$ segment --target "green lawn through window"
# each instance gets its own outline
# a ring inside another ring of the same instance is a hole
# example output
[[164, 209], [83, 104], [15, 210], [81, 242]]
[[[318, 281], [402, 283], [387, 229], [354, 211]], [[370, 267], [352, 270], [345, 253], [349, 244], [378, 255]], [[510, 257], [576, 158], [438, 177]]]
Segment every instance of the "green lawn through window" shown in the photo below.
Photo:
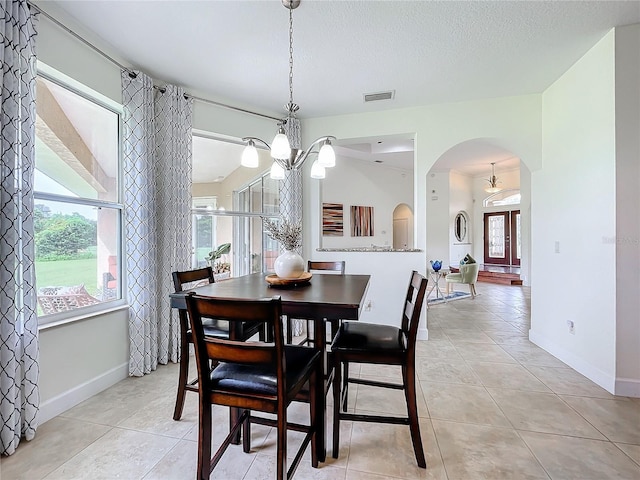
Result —
[[36, 279], [38, 288], [60, 286], [73, 286], [83, 284], [88, 292], [92, 295], [98, 294], [97, 284], [98, 280], [97, 273], [97, 258], [90, 258], [88, 259], [68, 260], [46, 261], [36, 261]]

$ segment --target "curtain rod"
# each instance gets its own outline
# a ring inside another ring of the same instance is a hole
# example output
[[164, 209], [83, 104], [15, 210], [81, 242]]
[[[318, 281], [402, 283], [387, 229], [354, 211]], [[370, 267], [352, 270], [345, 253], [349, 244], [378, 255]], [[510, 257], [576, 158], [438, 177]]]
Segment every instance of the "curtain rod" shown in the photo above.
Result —
[[[36, 5], [30, 2], [27, 2], [30, 8], [43, 15], [57, 26], [65, 31], [100, 55], [107, 60], [125, 71], [134, 78], [138, 75], [134, 70], [122, 64], [76, 33]], [[197, 101], [202, 102], [252, 115], [270, 119], [277, 121], [282, 121], [282, 119], [264, 114], [219, 102], [199, 97], [186, 93], [184, 98], [191, 98]], [[161, 90], [163, 87], [155, 87]]]

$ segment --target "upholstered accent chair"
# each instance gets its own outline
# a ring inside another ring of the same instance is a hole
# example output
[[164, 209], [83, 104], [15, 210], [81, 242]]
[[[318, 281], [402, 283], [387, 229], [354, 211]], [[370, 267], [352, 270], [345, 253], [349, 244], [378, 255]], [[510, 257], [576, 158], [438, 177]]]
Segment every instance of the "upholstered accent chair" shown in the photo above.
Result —
[[446, 286], [446, 293], [448, 296], [450, 289], [450, 285], [455, 283], [468, 284], [473, 299], [477, 295], [475, 285], [478, 279], [479, 267], [479, 263], [470, 263], [461, 265], [460, 264], [459, 273], [450, 273], [445, 276]]

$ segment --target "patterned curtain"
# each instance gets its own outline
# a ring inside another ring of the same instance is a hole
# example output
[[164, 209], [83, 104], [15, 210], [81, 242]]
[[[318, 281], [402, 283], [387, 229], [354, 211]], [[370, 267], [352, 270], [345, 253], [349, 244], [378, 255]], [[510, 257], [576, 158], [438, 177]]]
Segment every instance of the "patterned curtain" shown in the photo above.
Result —
[[[285, 178], [279, 183], [280, 206], [280, 216], [292, 222], [302, 222], [303, 198], [303, 187], [302, 170], [285, 170]], [[284, 126], [291, 148], [301, 149], [301, 135], [300, 120], [294, 117], [289, 116]], [[292, 326], [292, 333], [295, 337], [301, 335], [307, 322], [300, 319], [293, 319]], [[302, 244], [297, 250], [298, 254], [302, 255]]]
[[38, 340], [36, 306], [34, 257], [33, 185], [35, 162], [35, 90], [36, 64], [35, 45], [37, 18], [30, 13], [27, 2], [2, 0], [0, 4], [0, 34], [2, 38], [1, 59], [1, 100], [0, 121], [2, 182], [0, 189], [0, 427], [0, 455], [14, 454], [22, 435], [29, 441], [35, 436], [39, 403], [38, 374]]
[[157, 218], [158, 246], [156, 259], [159, 291], [158, 303], [159, 307], [159, 363], [166, 364], [168, 360], [176, 363], [179, 359], [180, 327], [178, 318], [170, 308], [169, 293], [174, 292], [172, 272], [178, 270], [187, 270], [191, 267], [192, 233], [191, 198], [192, 168], [192, 99], [185, 99], [183, 89], [173, 86], [167, 86], [164, 91], [156, 93], [155, 115], [156, 139]]
[[182, 90], [172, 86], [155, 91], [151, 79], [142, 73], [131, 74], [123, 70], [124, 135], [123, 142], [125, 199], [126, 276], [129, 302], [130, 348], [130, 375], [141, 376], [155, 370], [158, 364], [179, 359], [179, 327], [169, 308], [168, 296], [173, 290], [170, 272], [189, 268], [191, 251], [191, 121], [192, 101], [185, 99]]
[[[279, 191], [280, 197], [280, 216], [290, 221], [295, 222], [302, 222], [303, 201], [302, 174], [302, 170], [286, 170], [284, 179], [280, 183]], [[291, 146], [291, 148], [301, 149], [301, 135], [300, 122], [296, 117], [289, 116], [284, 127]], [[296, 253], [302, 254], [302, 247], [300, 247]]]

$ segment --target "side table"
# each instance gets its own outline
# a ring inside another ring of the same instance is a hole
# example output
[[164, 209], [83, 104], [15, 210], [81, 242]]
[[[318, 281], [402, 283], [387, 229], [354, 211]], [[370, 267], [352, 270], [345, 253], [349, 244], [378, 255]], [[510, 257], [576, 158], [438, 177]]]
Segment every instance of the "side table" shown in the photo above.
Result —
[[443, 293], [439, 286], [439, 281], [441, 278], [445, 278], [449, 271], [444, 269], [441, 269], [437, 271], [430, 269], [429, 270], [430, 282], [431, 280], [432, 284], [427, 294], [427, 299], [435, 289], [436, 294], [435, 299], [439, 299], [442, 298], [446, 304], [447, 302], [446, 297]]

